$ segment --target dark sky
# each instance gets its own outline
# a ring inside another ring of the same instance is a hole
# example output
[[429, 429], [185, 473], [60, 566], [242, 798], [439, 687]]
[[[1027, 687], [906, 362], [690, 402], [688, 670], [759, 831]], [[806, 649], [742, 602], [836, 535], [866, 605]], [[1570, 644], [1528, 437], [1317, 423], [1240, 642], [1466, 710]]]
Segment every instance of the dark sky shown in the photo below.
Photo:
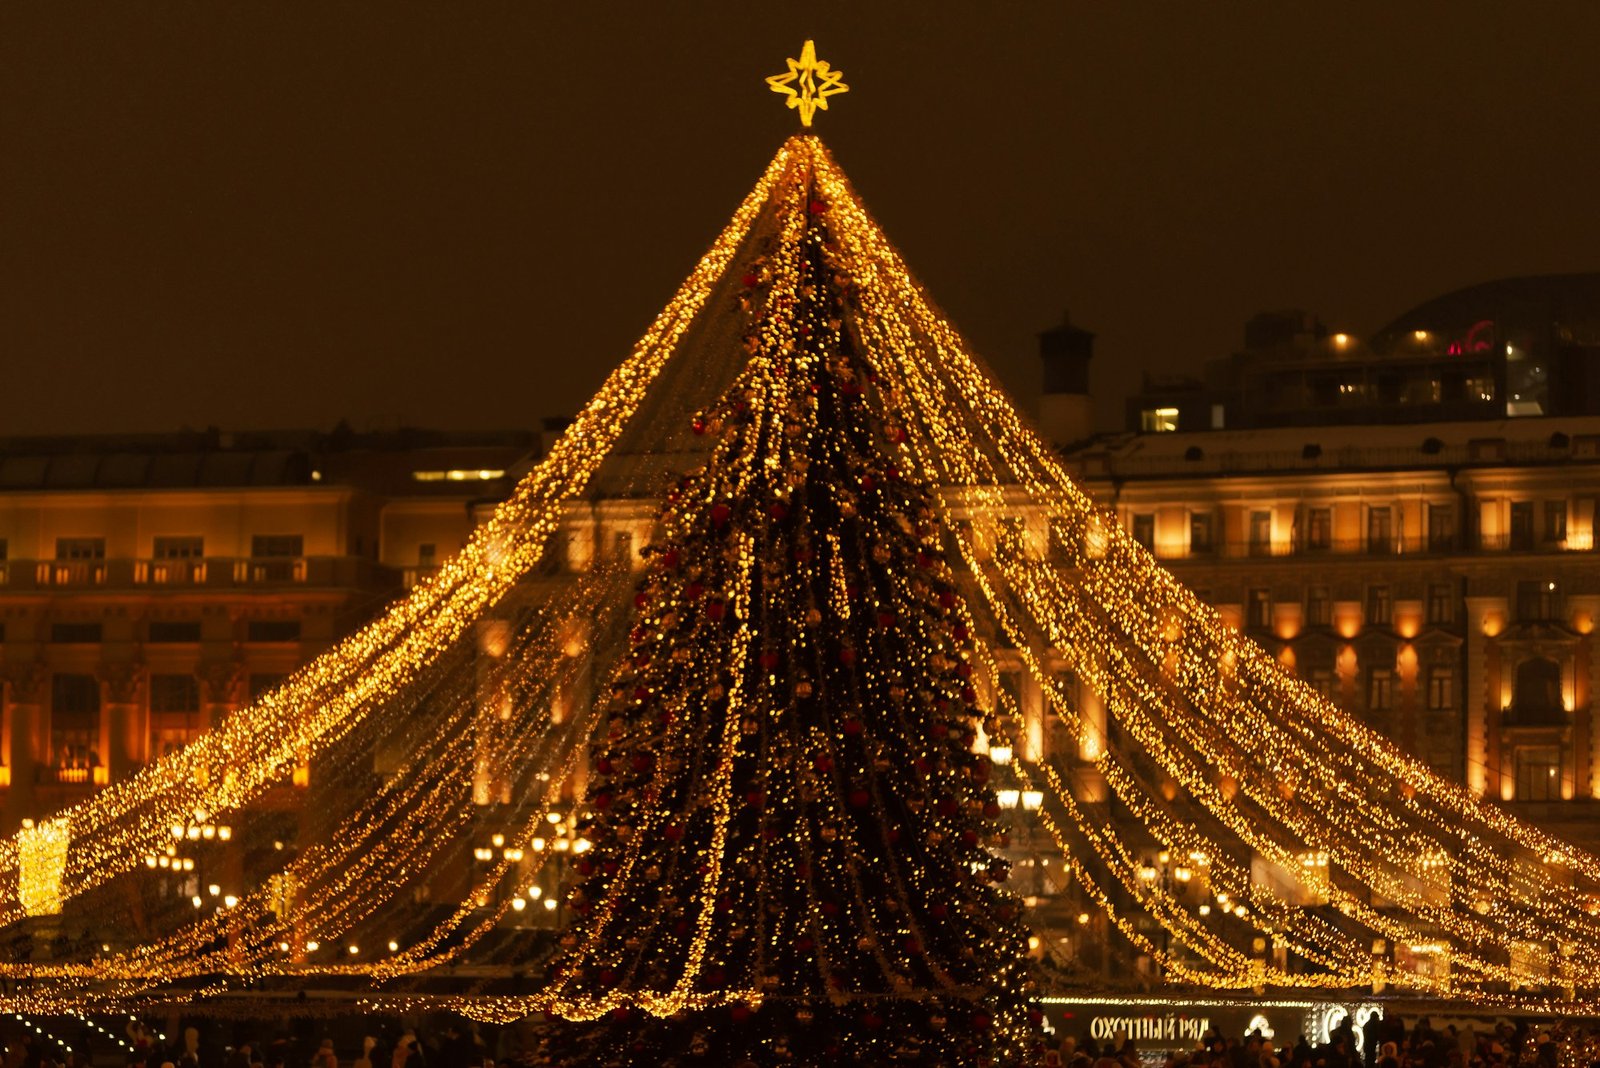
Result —
[[7, 3], [0, 20], [0, 433], [332, 426], [526, 427], [579, 406], [660, 308], [797, 121], [762, 83], [810, 35], [851, 86], [817, 127], [908, 260], [980, 354], [1029, 405], [1038, 377], [1033, 335], [1063, 314], [1099, 333], [1095, 388], [1108, 426], [1142, 369], [1181, 370], [1230, 351], [1253, 312], [1306, 306], [1334, 327], [1365, 334], [1429, 295], [1494, 277], [1600, 267], [1599, 5], [1591, 0], [1342, 0], [1338, 3], [961, 2], [729, 3], [116, 3]]

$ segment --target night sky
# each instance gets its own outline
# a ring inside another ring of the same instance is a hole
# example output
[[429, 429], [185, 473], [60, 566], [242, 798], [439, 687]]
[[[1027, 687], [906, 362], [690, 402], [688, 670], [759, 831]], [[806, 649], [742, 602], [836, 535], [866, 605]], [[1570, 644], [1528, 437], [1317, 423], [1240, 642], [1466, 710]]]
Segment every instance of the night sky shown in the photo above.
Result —
[[1501, 276], [1600, 269], [1599, 5], [1591, 0], [1289, 3], [1136, 2], [739, 4], [726, 3], [117, 3], [6, 3], [0, 17], [0, 433], [291, 427], [527, 428], [580, 406], [661, 307], [798, 121], [762, 83], [811, 36], [852, 88], [818, 119], [818, 131], [933, 295], [1012, 391], [1031, 407], [1039, 376], [1033, 336], [1063, 315], [1099, 334], [1094, 382], [1102, 426], [1113, 426], [1141, 370], [1184, 371], [1236, 348], [1245, 319], [1264, 308], [1309, 307], [1333, 328], [1364, 334], [1436, 293]]

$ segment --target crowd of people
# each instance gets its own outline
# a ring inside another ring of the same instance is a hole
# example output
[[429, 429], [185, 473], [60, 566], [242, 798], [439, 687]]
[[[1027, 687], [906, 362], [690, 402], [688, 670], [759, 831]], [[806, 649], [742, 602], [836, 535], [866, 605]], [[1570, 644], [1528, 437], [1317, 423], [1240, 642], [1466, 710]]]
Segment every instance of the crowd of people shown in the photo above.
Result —
[[1149, 1068], [1155, 1062], [1166, 1068], [1600, 1068], [1600, 1024], [1568, 1020], [1538, 1022], [1527, 1018], [1469, 1027], [1448, 1023], [1435, 1027], [1426, 1016], [1408, 1026], [1401, 1016], [1370, 1019], [1358, 1033], [1349, 1017], [1333, 1028], [1326, 1042], [1312, 1043], [1303, 1033], [1285, 1045], [1256, 1031], [1236, 1037], [1213, 1030], [1205, 1034], [1192, 1051], [1172, 1051], [1159, 1058], [1139, 1049], [1136, 1042], [1112, 1040], [1103, 1046], [1091, 1038], [1066, 1038], [1048, 1060], [1065, 1068]]
[[[1250, 1068], [1600, 1068], [1600, 1025], [1575, 1021], [1538, 1022], [1522, 1019], [1470, 1026], [1433, 1025], [1425, 1016], [1409, 1025], [1400, 1016], [1370, 1019], [1359, 1032], [1348, 1017], [1318, 1044], [1301, 1035], [1289, 1042], [1256, 1031], [1236, 1036], [1212, 1029], [1191, 1050], [1160, 1053], [1119, 1037], [1100, 1043], [1091, 1038], [1062, 1037], [1046, 1058], [1049, 1068]], [[513, 1068], [521, 1061], [522, 1037], [515, 1027], [498, 1028], [488, 1037], [471, 1021], [449, 1022], [427, 1033], [392, 1025], [342, 1026], [340, 1043], [305, 1027], [260, 1037], [244, 1025], [213, 1023], [204, 1027], [188, 1026], [166, 1039], [135, 1019], [127, 1022], [124, 1057], [127, 1068]], [[92, 1050], [88, 1034], [45, 1037], [24, 1028], [4, 1036], [5, 1052], [0, 1068], [84, 1068], [107, 1064], [103, 1042]]]
[[[341, 1026], [342, 1042], [331, 1037], [309, 1038], [316, 1031], [303, 1026], [260, 1035], [249, 1025], [214, 1022], [182, 1028], [177, 1036], [162, 1036], [138, 1020], [128, 1020], [119, 1059], [129, 1068], [508, 1068], [516, 1051], [506, 1046], [510, 1029], [503, 1029], [490, 1043], [472, 1021], [452, 1022], [419, 1037], [418, 1030], [377, 1023], [356, 1042], [353, 1027]], [[62, 1035], [20, 1027], [3, 1036], [5, 1053], [0, 1068], [83, 1068], [108, 1064], [110, 1039], [98, 1039], [79, 1026]]]

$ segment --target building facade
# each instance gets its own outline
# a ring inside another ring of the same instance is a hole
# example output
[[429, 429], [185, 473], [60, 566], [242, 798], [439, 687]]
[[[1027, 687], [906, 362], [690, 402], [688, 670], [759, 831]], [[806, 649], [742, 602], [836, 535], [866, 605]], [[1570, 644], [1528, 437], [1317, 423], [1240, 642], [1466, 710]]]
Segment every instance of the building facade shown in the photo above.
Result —
[[1367, 342], [1327, 331], [1301, 312], [1257, 318], [1247, 331], [1247, 348], [1201, 382], [1157, 382], [1129, 402], [1127, 430], [1080, 441], [1065, 452], [1073, 475], [1176, 575], [1309, 683], [1448, 777], [1571, 840], [1600, 845], [1600, 774], [1594, 684], [1600, 676], [1600, 560], [1594, 540], [1600, 494], [1600, 403], [1587, 384], [1600, 374], [1600, 274], [1481, 285], [1425, 303]]
[[337, 431], [331, 434], [265, 433], [10, 440], [0, 447], [0, 833], [66, 805], [128, 775], [222, 719], [373, 616], [467, 541], [484, 503], [501, 497], [539, 452], [538, 435], [525, 433], [462, 435], [410, 431], [363, 435]]

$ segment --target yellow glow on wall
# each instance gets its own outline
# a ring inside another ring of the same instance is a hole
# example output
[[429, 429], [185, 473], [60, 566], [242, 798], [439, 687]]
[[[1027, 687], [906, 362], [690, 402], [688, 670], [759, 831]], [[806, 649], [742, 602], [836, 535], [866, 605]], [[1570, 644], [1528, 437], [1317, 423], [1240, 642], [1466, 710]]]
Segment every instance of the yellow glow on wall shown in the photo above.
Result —
[[1401, 646], [1397, 653], [1396, 666], [1398, 672], [1403, 679], [1414, 679], [1417, 673], [1418, 661], [1418, 655], [1414, 647], [1408, 643]]
[[1336, 663], [1337, 673], [1347, 680], [1355, 675], [1358, 665], [1357, 655], [1353, 646], [1347, 645], [1340, 650]]
[[1336, 606], [1333, 614], [1335, 632], [1345, 639], [1352, 639], [1359, 634], [1361, 627], [1361, 612], [1359, 604], [1349, 603], [1341, 603]]

